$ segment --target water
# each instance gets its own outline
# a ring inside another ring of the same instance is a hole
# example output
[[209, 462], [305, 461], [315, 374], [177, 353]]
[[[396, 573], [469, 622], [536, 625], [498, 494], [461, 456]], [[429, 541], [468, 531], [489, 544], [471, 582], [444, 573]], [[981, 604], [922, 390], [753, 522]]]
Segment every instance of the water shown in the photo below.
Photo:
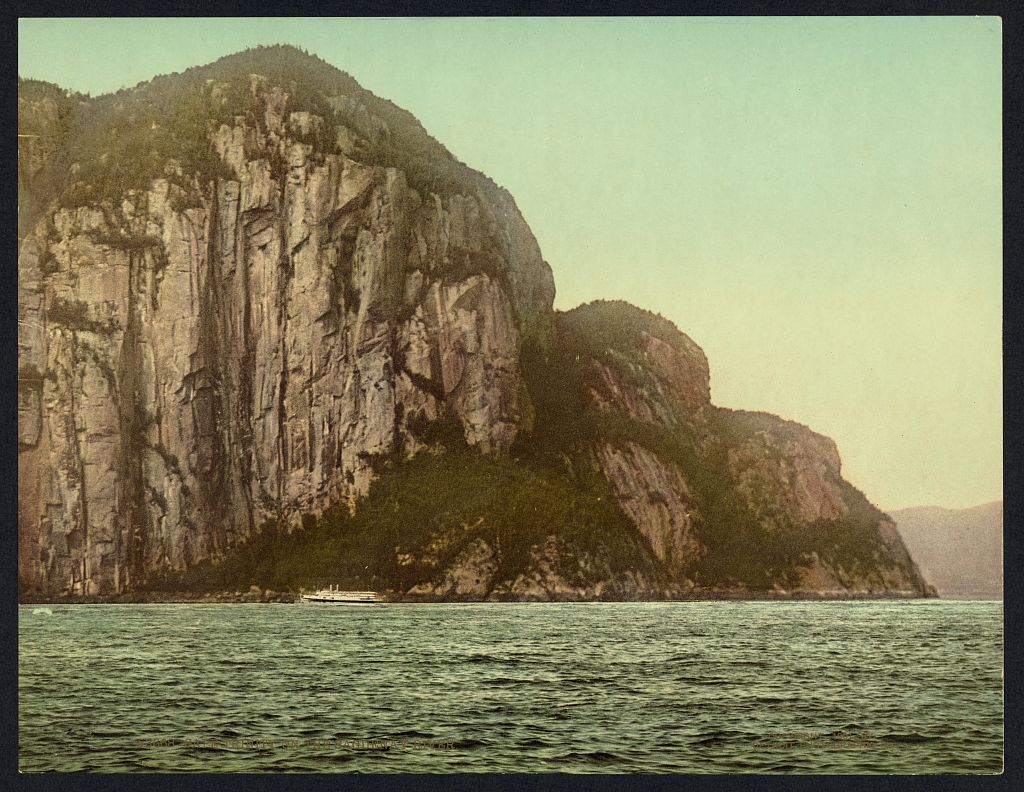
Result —
[[82, 605], [19, 609], [20, 768], [24, 771], [563, 772], [727, 773], [996, 773], [1002, 766], [1002, 604], [995, 602], [744, 602], [400, 605], [361, 609], [330, 605]]

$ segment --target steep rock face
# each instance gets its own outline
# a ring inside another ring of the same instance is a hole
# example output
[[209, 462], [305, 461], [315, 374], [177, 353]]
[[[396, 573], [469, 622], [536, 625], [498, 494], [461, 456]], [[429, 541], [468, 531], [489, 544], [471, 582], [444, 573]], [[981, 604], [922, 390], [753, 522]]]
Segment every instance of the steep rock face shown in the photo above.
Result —
[[833, 441], [801, 425], [767, 414], [720, 409], [710, 403], [708, 365], [701, 349], [668, 322], [624, 303], [593, 303], [559, 317], [560, 342], [573, 350], [581, 372], [582, 401], [594, 421], [584, 432], [589, 464], [602, 473], [625, 514], [648, 541], [670, 577], [683, 591], [720, 590], [763, 590], [778, 594], [829, 596], [891, 594], [917, 596], [933, 594], [888, 519], [842, 478], [840, 456]]
[[[840, 477], [840, 458], [834, 442], [803, 427], [778, 421], [775, 432], [768, 428], [760, 429], [745, 437], [728, 451], [728, 465], [738, 491], [759, 517], [768, 518], [772, 513], [785, 512], [805, 522], [838, 519], [847, 513], [838, 484]], [[777, 430], [784, 427], [789, 431], [784, 433]]]
[[592, 464], [607, 477], [613, 493], [625, 513], [641, 533], [648, 539], [656, 557], [670, 569], [682, 569], [700, 555], [700, 543], [696, 536], [695, 515], [696, 508], [689, 488], [678, 466], [665, 463], [653, 452], [634, 442], [621, 444], [603, 443], [596, 448]]
[[212, 143], [234, 177], [218, 180], [192, 208], [179, 185], [162, 178], [119, 202], [59, 209], [40, 222], [23, 244], [19, 261], [19, 406], [21, 579], [26, 586], [42, 583], [78, 594], [129, 589], [155, 570], [178, 568], [222, 552], [253, 534], [266, 519], [290, 522], [366, 492], [378, 459], [397, 453], [412, 454], [420, 445], [416, 427], [437, 419], [457, 420], [468, 443], [486, 453], [507, 450], [531, 412], [517, 365], [523, 333], [543, 334], [554, 292], [550, 272], [521, 216], [499, 190], [481, 188], [473, 194], [422, 195], [409, 187], [401, 170], [358, 163], [340, 153], [312, 157], [312, 147], [297, 140], [325, 121], [306, 113], [286, 113], [287, 93], [254, 78], [253, 98], [265, 112], [255, 125], [242, 118], [213, 132]]
[[[592, 406], [603, 413], [622, 414], [635, 421], [673, 428], [702, 422], [710, 402], [710, 378], [708, 362], [703, 350], [681, 332], [673, 343], [641, 330], [634, 349], [620, 349], [613, 345], [602, 348], [598, 356], [589, 357], [585, 363], [589, 382], [589, 400]], [[615, 321], [610, 317], [598, 317], [597, 321]]]

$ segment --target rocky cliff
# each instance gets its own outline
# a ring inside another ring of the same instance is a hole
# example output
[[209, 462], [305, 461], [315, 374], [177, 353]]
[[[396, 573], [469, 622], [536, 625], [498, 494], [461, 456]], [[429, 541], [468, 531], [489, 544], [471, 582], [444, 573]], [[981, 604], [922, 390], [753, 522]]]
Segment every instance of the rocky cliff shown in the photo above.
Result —
[[557, 317], [557, 350], [546, 389], [558, 399], [568, 398], [555, 386], [555, 370], [574, 369], [574, 377], [560, 379], [575, 391], [559, 422], [570, 433], [560, 441], [602, 474], [631, 523], [641, 532], [672, 583], [672, 591], [694, 594], [735, 591], [760, 591], [784, 596], [905, 595], [933, 594], [895, 531], [892, 520], [872, 506], [863, 495], [842, 478], [839, 453], [833, 441], [801, 425], [767, 414], [722, 409], [710, 404], [708, 363], [700, 347], [668, 321], [622, 302], [598, 302]]
[[[481, 178], [458, 193], [421, 193], [409, 186], [402, 170], [357, 162], [341, 152], [317, 153], [304, 139], [328, 121], [305, 110], [290, 110], [288, 92], [255, 74], [248, 81], [250, 109], [209, 130], [209, 143], [226, 167], [224, 173], [192, 189], [166, 177], [112, 199], [54, 208], [23, 241], [19, 260], [20, 344], [19, 411], [22, 578], [54, 580], [76, 593], [129, 589], [153, 570], [186, 566], [242, 542], [269, 520], [290, 522], [366, 492], [375, 460], [398, 449], [410, 455], [420, 446], [414, 426], [449, 416], [459, 421], [468, 444], [485, 453], [506, 452], [529, 414], [517, 365], [522, 335], [544, 333], [554, 295], [550, 271], [512, 201]], [[228, 88], [214, 80], [201, 86], [209, 98]], [[180, 176], [180, 163], [168, 161], [168, 176]], [[336, 135], [360, 135], [339, 123]]]
[[[36, 136], [19, 161], [23, 231], [19, 259], [19, 568], [22, 590], [91, 595], [131, 591], [175, 579], [183, 587], [233, 568], [258, 584], [303, 585], [312, 568], [413, 596], [551, 598], [674, 596], [707, 589], [924, 594], [928, 591], [888, 520], [840, 478], [838, 453], [831, 441], [779, 418], [719, 410], [710, 404], [707, 361], [698, 346], [668, 323], [627, 306], [607, 303], [556, 316], [552, 275], [510, 195], [448, 154], [410, 115], [360, 88], [350, 77], [289, 47], [256, 50], [91, 101], [25, 83], [18, 122]], [[237, 559], [261, 556], [258, 574]]]

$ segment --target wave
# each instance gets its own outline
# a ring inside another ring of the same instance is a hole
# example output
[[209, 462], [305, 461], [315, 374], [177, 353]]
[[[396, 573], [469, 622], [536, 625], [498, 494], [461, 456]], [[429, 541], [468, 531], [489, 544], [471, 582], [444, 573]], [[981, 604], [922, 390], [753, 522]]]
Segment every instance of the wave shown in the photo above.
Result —
[[568, 753], [558, 757], [558, 761], [579, 761], [603, 763], [622, 761], [623, 757], [611, 752], [598, 750], [592, 751], [577, 751]]
[[[242, 610], [229, 606], [206, 606], [200, 631], [192, 606], [161, 609], [110, 605], [103, 608], [48, 607], [59, 620], [24, 609], [19, 642], [19, 763], [22, 770], [67, 772], [83, 769], [206, 772], [404, 772], [879, 773], [931, 774], [1000, 771], [1003, 745], [1001, 621], [986, 622], [954, 605], [922, 608], [907, 620], [905, 607], [886, 606], [893, 618], [878, 620], [879, 609], [803, 604], [792, 620], [775, 607], [771, 629], [750, 624], [756, 603], [740, 609], [705, 603], [629, 611], [589, 609], [587, 619], [574, 619], [573, 605], [559, 605], [557, 625], [543, 611], [529, 611], [511, 632], [507, 622], [482, 620], [440, 633], [438, 620], [407, 618], [402, 609], [360, 625], [337, 619], [326, 632], [306, 630], [289, 607]], [[180, 740], [210, 738], [209, 748], [153, 747], [134, 752], [120, 731]], [[378, 740], [442, 741], [452, 748], [349, 751], [340, 742]], [[841, 610], [847, 660], [829, 657], [804, 634], [831, 635]], [[926, 647], [939, 620], [952, 620], [971, 642], [949, 639], [943, 651]], [[270, 733], [299, 743], [265, 752], [235, 747], [237, 740]], [[687, 616], [715, 611], [713, 638], [689, 638]], [[53, 730], [55, 713], [65, 713], [66, 731]], [[755, 653], [748, 638], [756, 631], [759, 647]], [[374, 623], [366, 639], [354, 635]], [[673, 607], [680, 619], [664, 623]]]
[[912, 733], [902, 734], [895, 733], [893, 734], [880, 735], [880, 739], [890, 742], [899, 743], [925, 743], [939, 741], [940, 737]]

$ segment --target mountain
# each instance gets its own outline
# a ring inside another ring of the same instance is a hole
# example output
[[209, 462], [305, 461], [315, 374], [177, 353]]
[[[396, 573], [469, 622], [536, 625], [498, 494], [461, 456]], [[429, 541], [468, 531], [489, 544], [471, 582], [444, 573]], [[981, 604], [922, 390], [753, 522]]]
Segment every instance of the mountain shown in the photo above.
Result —
[[552, 273], [509, 193], [457, 160], [405, 111], [361, 88], [349, 75], [290, 46], [251, 50], [112, 94], [89, 99], [29, 80], [19, 86], [20, 179], [22, 237], [19, 264], [19, 577], [23, 597], [109, 596], [142, 592], [298, 588], [322, 579], [424, 599], [623, 599], [707, 596], [932, 596], [888, 517], [841, 477], [838, 451], [830, 439], [772, 415], [719, 409], [710, 403], [708, 362], [702, 350], [669, 321], [623, 302], [599, 302], [556, 313]]
[[943, 597], [964, 597], [1001, 598], [1003, 594], [1003, 556], [1002, 552], [1003, 502], [997, 501], [966, 509], [954, 510], [932, 507], [916, 507], [891, 512], [890, 516], [896, 521], [898, 531], [923, 572]]

